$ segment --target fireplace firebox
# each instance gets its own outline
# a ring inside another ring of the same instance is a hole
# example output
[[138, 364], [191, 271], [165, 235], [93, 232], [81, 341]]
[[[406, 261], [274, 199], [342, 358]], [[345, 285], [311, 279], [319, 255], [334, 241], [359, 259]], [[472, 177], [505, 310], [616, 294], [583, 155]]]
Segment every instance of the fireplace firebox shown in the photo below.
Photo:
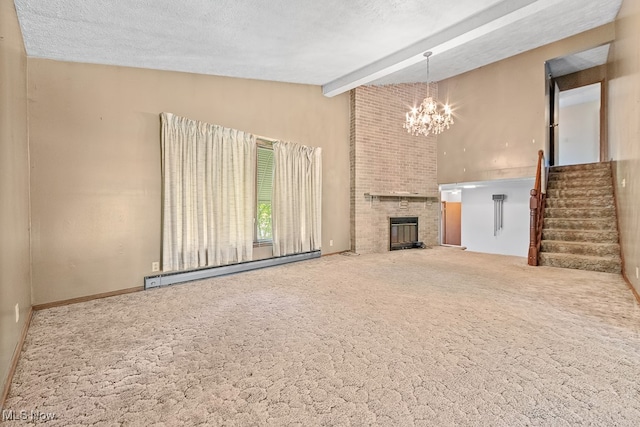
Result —
[[423, 247], [423, 243], [418, 241], [418, 217], [390, 217], [390, 250], [396, 250]]

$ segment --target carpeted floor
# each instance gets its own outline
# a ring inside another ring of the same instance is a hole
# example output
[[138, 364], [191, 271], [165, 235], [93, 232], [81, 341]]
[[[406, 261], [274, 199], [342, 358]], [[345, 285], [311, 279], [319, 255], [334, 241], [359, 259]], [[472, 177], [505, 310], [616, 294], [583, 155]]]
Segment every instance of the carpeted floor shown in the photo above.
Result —
[[522, 258], [470, 253], [447, 247], [357, 256], [334, 256], [230, 276], [36, 312], [32, 323], [6, 406], [10, 409], [56, 414], [56, 419], [46, 425], [292, 425], [470, 426], [569, 425], [640, 426], [640, 308], [619, 275], [544, 267], [530, 268]]

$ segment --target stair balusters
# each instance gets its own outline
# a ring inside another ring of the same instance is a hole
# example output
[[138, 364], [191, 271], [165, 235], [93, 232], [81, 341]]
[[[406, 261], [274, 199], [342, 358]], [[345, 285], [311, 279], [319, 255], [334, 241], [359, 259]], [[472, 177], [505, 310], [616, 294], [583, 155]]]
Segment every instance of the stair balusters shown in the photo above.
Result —
[[533, 266], [538, 266], [538, 254], [540, 250], [544, 214], [546, 186], [546, 169], [543, 150], [538, 150], [538, 158], [535, 184], [530, 193], [530, 241], [528, 255], [528, 265]]

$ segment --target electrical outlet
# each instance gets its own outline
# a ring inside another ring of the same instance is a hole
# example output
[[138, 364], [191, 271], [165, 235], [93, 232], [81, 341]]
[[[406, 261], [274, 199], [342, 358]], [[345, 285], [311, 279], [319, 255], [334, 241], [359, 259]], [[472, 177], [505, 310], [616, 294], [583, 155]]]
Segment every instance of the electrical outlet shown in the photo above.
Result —
[[622, 182], [622, 187], [625, 188], [626, 186], [626, 179], [623, 179]]
[[636, 277], [637, 279], [640, 278], [639, 275], [640, 277], [640, 271], [638, 266], [636, 266]]
[[15, 308], [15, 322], [18, 323], [19, 319], [19, 303], [16, 303]]
[[151, 266], [152, 272], [158, 272], [160, 270], [159, 263], [160, 262], [152, 262], [152, 268]]
[[330, 240], [330, 246], [333, 246], [333, 240]]

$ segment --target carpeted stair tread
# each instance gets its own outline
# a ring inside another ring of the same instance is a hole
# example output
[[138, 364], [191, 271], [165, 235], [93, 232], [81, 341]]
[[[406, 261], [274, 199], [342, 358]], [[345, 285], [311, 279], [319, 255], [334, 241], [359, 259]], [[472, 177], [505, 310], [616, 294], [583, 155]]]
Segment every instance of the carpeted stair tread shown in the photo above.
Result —
[[590, 171], [581, 171], [562, 173], [550, 173], [547, 178], [547, 183], [555, 182], [559, 182], [577, 180], [591, 179], [596, 180], [603, 180], [611, 177], [611, 172], [607, 170], [597, 171], [593, 173]]
[[586, 171], [585, 170], [591, 171], [596, 170], [610, 170], [610, 163], [606, 162], [601, 162], [597, 163], [592, 163], [572, 165], [554, 166], [550, 167], [550, 173], [561, 172]]
[[542, 235], [543, 240], [550, 240], [572, 242], [582, 242], [605, 243], [618, 243], [618, 233], [610, 230], [582, 230], [558, 229], [544, 228]]
[[548, 198], [584, 198], [593, 197], [610, 196], [612, 193], [612, 185], [607, 187], [584, 188], [550, 189], [548, 187], [546, 194]]
[[607, 168], [608, 169], [582, 170], [570, 170], [562, 172], [553, 172], [551, 169], [548, 176], [548, 182], [559, 180], [568, 180], [590, 178], [600, 179], [599, 178], [611, 177], [611, 170]]
[[619, 257], [620, 247], [618, 243], [602, 243], [580, 242], [561, 241], [549, 240], [543, 240], [541, 246], [541, 251], [549, 253], [564, 253], [582, 255], [586, 255], [604, 257], [610, 257], [614, 258]]
[[545, 218], [592, 219], [606, 218], [615, 220], [615, 210], [613, 206], [609, 207], [599, 207], [577, 208], [558, 208], [546, 207], [544, 214]]
[[539, 265], [543, 266], [567, 268], [620, 274], [621, 270], [621, 263], [620, 258], [591, 256], [571, 254], [561, 253], [547, 253], [543, 252], [538, 255]]
[[616, 232], [617, 230], [617, 225], [615, 221], [609, 218], [605, 219], [579, 219], [557, 218], [544, 218], [544, 227], [549, 228], [557, 229], [580, 230], [610, 230]]
[[584, 179], [562, 180], [554, 180], [548, 182], [547, 189], [578, 189], [585, 188], [583, 189], [596, 188], [611, 188], [612, 185], [610, 177], [599, 179]]
[[609, 195], [610, 196], [604, 196], [588, 198], [587, 197], [583, 198], [578, 197], [569, 199], [551, 198], [546, 198], [546, 207], [551, 208], [580, 208], [603, 207], [611, 207], [615, 209], [613, 196]]

